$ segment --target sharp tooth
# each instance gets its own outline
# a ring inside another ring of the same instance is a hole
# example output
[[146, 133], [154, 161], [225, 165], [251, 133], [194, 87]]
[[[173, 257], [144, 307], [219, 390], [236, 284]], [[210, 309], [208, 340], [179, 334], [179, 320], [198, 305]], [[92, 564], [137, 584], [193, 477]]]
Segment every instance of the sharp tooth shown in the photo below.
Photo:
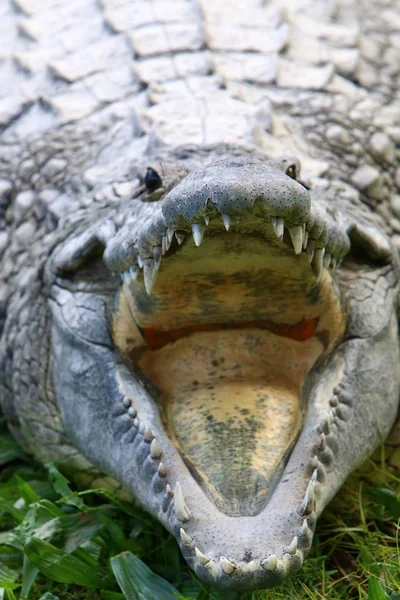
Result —
[[280, 217], [271, 216], [271, 221], [276, 235], [279, 240], [283, 240], [284, 228], [284, 219]]
[[157, 246], [153, 247], [153, 257], [156, 264], [161, 262], [162, 254], [162, 250], [161, 246]]
[[175, 237], [179, 245], [181, 245], [185, 239], [185, 235], [183, 233], [175, 232]]
[[231, 219], [229, 215], [227, 214], [222, 214], [222, 218], [226, 231], [229, 231], [230, 225], [230, 221]]
[[131, 277], [129, 272], [128, 271], [124, 271], [121, 275], [122, 278], [125, 284], [129, 286], [129, 285], [131, 281]]
[[151, 443], [150, 449], [150, 453], [152, 458], [156, 459], [160, 458], [161, 454], [161, 450], [158, 443], [156, 438], [154, 438]]
[[187, 521], [191, 519], [191, 514], [186, 504], [183, 494], [181, 486], [179, 482], [177, 482], [175, 487], [174, 494], [174, 502], [176, 515], [179, 521]]
[[307, 230], [304, 231], [303, 240], [303, 249], [306, 250], [308, 242], [308, 235], [309, 235]]
[[313, 472], [313, 473], [311, 477], [311, 481], [316, 483], [318, 480], [318, 471], [316, 468]]
[[162, 253], [164, 256], [168, 249], [167, 245], [168, 245], [167, 237], [168, 236], [164, 235], [162, 237]]
[[208, 215], [204, 217], [204, 220], [207, 226], [208, 226], [210, 222], [210, 218]]
[[272, 554], [260, 563], [262, 568], [267, 571], [271, 571], [275, 570], [278, 564], [278, 559], [277, 555], [273, 554]]
[[295, 536], [290, 544], [285, 550], [286, 553], [293, 555], [296, 553], [298, 545], [298, 540], [297, 536]]
[[289, 233], [291, 238], [295, 253], [300, 254], [302, 249], [303, 241], [303, 229], [301, 225], [297, 225], [288, 228]]
[[323, 259], [325, 251], [325, 248], [317, 248], [314, 253], [313, 259], [312, 261], [312, 265], [315, 277], [316, 277], [318, 281], [321, 277], [323, 269]]
[[136, 280], [140, 271], [139, 267], [135, 265], [131, 265], [129, 268], [129, 272], [132, 280]]
[[236, 566], [231, 562], [227, 559], [225, 557], [221, 556], [220, 559], [221, 566], [224, 572], [229, 575], [233, 573], [236, 570]]
[[163, 463], [161, 462], [160, 462], [157, 470], [160, 477], [166, 477], [167, 473], [166, 469]]
[[210, 562], [210, 559], [205, 556], [196, 546], [195, 549], [195, 554], [197, 559], [202, 566], [204, 566]]
[[137, 262], [140, 269], [144, 268], [143, 267], [143, 263], [144, 265], [142, 257], [139, 254], [137, 257]]
[[325, 268], [329, 268], [330, 266], [331, 258], [331, 254], [326, 252], [324, 255], [323, 260], [323, 265]]
[[194, 545], [192, 538], [187, 534], [183, 528], [180, 528], [180, 535], [181, 539], [184, 544], [185, 545], [191, 547]]
[[315, 482], [309, 481], [305, 495], [303, 500], [298, 510], [299, 514], [302, 515], [306, 514], [310, 514], [314, 511], [315, 491]]
[[309, 261], [311, 263], [313, 259], [315, 248], [315, 241], [313, 240], [308, 240], [307, 245], [307, 249], [306, 249]]
[[159, 262], [157, 265], [153, 259], [145, 259], [143, 270], [144, 274], [144, 281], [146, 290], [148, 295], [150, 295], [154, 286], [159, 266]]
[[199, 225], [201, 224], [193, 224], [192, 227], [192, 233], [195, 245], [198, 247], [201, 245], [203, 237], [204, 229]]
[[146, 428], [144, 435], [145, 439], [149, 440], [153, 440], [154, 439], [154, 435], [151, 429], [150, 428]]
[[321, 433], [325, 433], [328, 436], [331, 431], [331, 418], [329, 414], [327, 413], [324, 417], [321, 423], [320, 427], [320, 431]]
[[174, 229], [170, 227], [168, 227], [166, 233], [169, 245], [171, 244], [174, 234]]
[[168, 483], [166, 486], [166, 492], [168, 496], [172, 498], [174, 495], [174, 493], [170, 485]]

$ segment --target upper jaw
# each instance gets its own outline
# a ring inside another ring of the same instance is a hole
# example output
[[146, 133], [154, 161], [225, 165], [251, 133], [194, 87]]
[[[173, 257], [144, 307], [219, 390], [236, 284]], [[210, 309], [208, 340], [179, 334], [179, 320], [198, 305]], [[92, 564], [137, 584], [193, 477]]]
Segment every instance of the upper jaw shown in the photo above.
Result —
[[[234, 223], [238, 231], [243, 230], [237, 223], [247, 215], [252, 214], [265, 224], [266, 232], [271, 225], [277, 239], [291, 245], [296, 254], [307, 252], [315, 274], [319, 279], [324, 265], [336, 267], [347, 253], [350, 245], [346, 233], [319, 203], [312, 203], [310, 193], [300, 184], [286, 175], [273, 162], [244, 159], [230, 159], [216, 162], [190, 174], [166, 195], [163, 201], [154, 206], [143, 208], [149, 215], [145, 225], [135, 226], [135, 222], [123, 227], [107, 247], [105, 254], [105, 260], [110, 269], [119, 272], [126, 283], [136, 279], [141, 271], [147, 292], [151, 294], [162, 258], [170, 249], [172, 242], [182, 245], [189, 235], [193, 237], [196, 246], [200, 246], [210, 224], [218, 217], [222, 227], [228, 230]], [[247, 222], [248, 232], [253, 227]]]

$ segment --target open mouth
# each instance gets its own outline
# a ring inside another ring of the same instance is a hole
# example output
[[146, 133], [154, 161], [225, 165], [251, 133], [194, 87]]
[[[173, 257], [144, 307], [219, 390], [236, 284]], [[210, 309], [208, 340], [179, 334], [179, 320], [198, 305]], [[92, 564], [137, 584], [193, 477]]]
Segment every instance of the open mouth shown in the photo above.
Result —
[[271, 191], [267, 198], [254, 198], [246, 208], [221, 214], [215, 204], [208, 202], [195, 223], [181, 217], [167, 232], [150, 260], [141, 258], [122, 273], [124, 282], [113, 323], [114, 341], [127, 361], [150, 380], [160, 392], [156, 400], [165, 432], [195, 481], [218, 510], [231, 517], [257, 515], [264, 509], [286, 465], [292, 449], [301, 431], [307, 409], [307, 400], [303, 392], [305, 380], [314, 367], [331, 353], [344, 334], [345, 320], [338, 289], [331, 275], [341, 254], [330, 254], [310, 236], [311, 226], [307, 227], [307, 214], [294, 225], [285, 228], [285, 221], [270, 204]]
[[[118, 212], [118, 227], [107, 217], [57, 247], [48, 272], [57, 274], [51, 289], [52, 331], [52, 376], [65, 432], [86, 458], [133, 494], [139, 503], [175, 534], [185, 559], [203, 581], [236, 590], [274, 586], [299, 569], [311, 546], [316, 519], [349, 473], [377, 447], [392, 425], [397, 413], [399, 392], [397, 311], [397, 283], [389, 240], [372, 225], [334, 207], [341, 202], [342, 183], [332, 195], [317, 185], [309, 191], [289, 174], [282, 159], [264, 161], [246, 157], [220, 160], [189, 174], [154, 203], [136, 197]], [[123, 286], [108, 271], [120, 273]]]

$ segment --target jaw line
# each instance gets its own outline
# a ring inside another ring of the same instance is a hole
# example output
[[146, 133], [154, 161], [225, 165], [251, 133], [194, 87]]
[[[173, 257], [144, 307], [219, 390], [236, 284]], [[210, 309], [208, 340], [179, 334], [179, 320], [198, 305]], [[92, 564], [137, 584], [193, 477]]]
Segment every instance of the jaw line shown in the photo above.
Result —
[[[299, 569], [310, 547], [318, 509], [319, 488], [326, 475], [326, 468], [318, 456], [318, 447], [325, 441], [334, 419], [329, 400], [334, 397], [334, 390], [340, 381], [343, 369], [337, 365], [326, 377], [323, 392], [326, 400], [322, 402], [324, 406], [321, 410], [321, 398], [315, 395], [307, 409], [307, 416], [303, 429], [279, 482], [265, 507], [258, 515], [250, 517], [230, 517], [219, 512], [194, 479], [166, 433], [162, 424], [157, 406], [153, 399], [133, 377], [129, 366], [119, 366], [117, 372], [118, 387], [131, 406], [139, 406], [138, 393], [140, 397], [140, 407], [137, 414], [157, 440], [157, 456], [154, 460], [161, 461], [166, 474], [165, 480], [166, 492], [161, 503], [151, 511], [179, 540], [183, 555], [201, 578], [220, 585], [237, 589], [275, 585]], [[144, 503], [148, 511], [148, 503]]]

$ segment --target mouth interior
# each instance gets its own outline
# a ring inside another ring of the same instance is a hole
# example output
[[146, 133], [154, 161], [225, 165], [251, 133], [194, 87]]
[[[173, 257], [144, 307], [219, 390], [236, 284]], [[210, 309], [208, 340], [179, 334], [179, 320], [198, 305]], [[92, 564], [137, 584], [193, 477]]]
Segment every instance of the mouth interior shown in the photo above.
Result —
[[142, 278], [123, 287], [113, 325], [114, 341], [124, 356], [149, 377], [162, 393], [162, 403], [159, 407], [165, 430], [196, 481], [219, 510], [230, 516], [256, 515], [263, 509], [276, 484], [300, 433], [307, 407], [307, 399], [302, 396], [303, 380], [316, 363], [328, 355], [343, 336], [345, 323], [338, 293], [329, 272], [325, 268], [319, 282], [313, 275], [306, 252], [296, 256], [287, 238], [280, 243], [264, 222], [262, 231], [254, 227], [244, 235], [241, 221], [239, 233], [209, 227], [206, 238], [198, 249], [190, 238], [181, 246], [174, 244], [164, 257], [151, 296], [146, 293]]

